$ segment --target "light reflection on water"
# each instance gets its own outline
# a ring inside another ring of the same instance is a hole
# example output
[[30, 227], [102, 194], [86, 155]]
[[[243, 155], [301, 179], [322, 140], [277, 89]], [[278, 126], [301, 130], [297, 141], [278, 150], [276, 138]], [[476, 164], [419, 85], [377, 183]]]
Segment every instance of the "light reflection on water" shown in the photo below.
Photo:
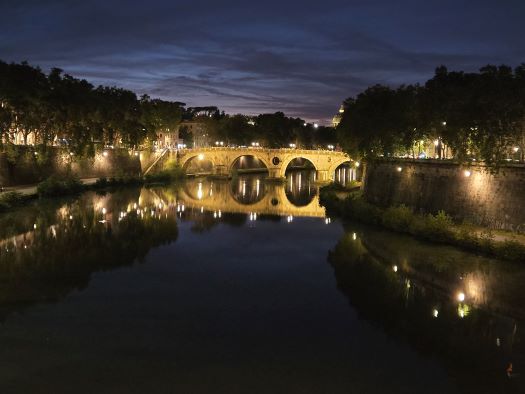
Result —
[[[122, 288], [126, 275], [118, 269], [142, 261], [155, 268], [169, 260], [171, 271], [183, 266], [181, 278], [162, 287], [164, 271], [156, 272], [153, 267], [145, 276], [136, 275], [135, 287], [128, 290], [146, 309], [156, 309], [158, 304], [177, 304], [179, 309], [161, 312], [145, 325], [163, 339], [161, 343], [152, 338], [154, 349], [176, 340], [197, 344], [189, 349], [177, 342], [175, 349], [207, 354], [215, 328], [222, 334], [225, 349], [237, 348], [257, 326], [266, 327], [256, 336], [262, 347], [276, 354], [292, 342], [294, 350], [284, 355], [293, 366], [309, 362], [309, 369], [288, 377], [290, 385], [285, 392], [319, 392], [295, 388], [299, 381], [308, 382], [314, 376], [327, 379], [320, 387], [334, 384], [330, 392], [347, 392], [359, 378], [371, 392], [420, 392], [430, 378], [437, 378], [435, 392], [491, 393], [520, 392], [525, 351], [521, 339], [522, 322], [525, 317], [524, 268], [488, 259], [450, 248], [418, 242], [410, 238], [349, 223], [343, 236], [340, 222], [327, 217], [318, 202], [318, 190], [311, 171], [290, 171], [285, 184], [269, 183], [260, 175], [241, 175], [229, 182], [196, 178], [178, 186], [130, 189], [105, 194], [87, 193], [69, 200], [43, 202], [0, 216], [0, 319], [4, 324], [4, 333], [21, 329], [12, 325], [18, 312], [27, 311], [29, 322], [40, 332], [39, 319], [29, 319], [35, 305], [55, 303], [57, 308], [67, 308], [66, 298], [76, 292], [89, 291], [95, 272], [108, 271], [106, 295], [91, 298], [88, 310], [104, 308], [114, 289]], [[230, 326], [230, 317], [217, 329], [217, 317], [198, 296], [194, 306], [185, 293], [166, 299], [168, 291], [184, 286], [190, 266], [185, 265], [192, 255], [200, 256], [190, 264], [195, 265], [198, 292], [212, 291], [214, 298], [227, 297], [217, 307], [242, 317], [234, 324], [250, 328], [239, 332]], [[193, 337], [187, 332], [164, 336], [158, 325], [174, 313], [181, 316], [176, 325], [189, 324], [200, 336]], [[243, 297], [227, 298], [239, 272], [248, 276], [241, 285]], [[270, 379], [249, 380], [249, 373], [243, 377], [244, 390], [253, 383], [270, 390]], [[302, 280], [271, 286], [266, 284], [287, 273]], [[264, 307], [265, 291], [279, 294], [279, 301]], [[401, 350], [386, 344], [372, 351], [385, 333]], [[94, 335], [66, 325], [68, 335], [82, 337]], [[252, 357], [250, 345], [236, 350], [240, 359]], [[131, 325], [128, 346], [133, 346], [135, 337], [144, 333]], [[142, 299], [140, 290], [162, 286], [161, 290]], [[371, 324], [362, 326], [348, 317], [354, 313]], [[120, 326], [118, 318], [105, 317], [111, 326]], [[291, 308], [287, 303], [300, 293], [300, 301]], [[513, 362], [514, 375], [509, 379], [505, 369]], [[303, 301], [315, 288], [317, 300]], [[187, 392], [209, 392], [210, 387], [199, 391], [189, 384]], [[351, 303], [338, 303], [332, 292]], [[14, 366], [15, 374], [23, 374], [25, 368]], [[376, 379], [377, 374], [389, 374], [383, 381]], [[292, 265], [311, 259], [311, 265]], [[68, 352], [52, 356], [64, 360]], [[443, 379], [442, 368], [453, 383]], [[334, 291], [334, 276], [341, 295]], [[325, 260], [330, 248], [329, 261], [333, 274]], [[315, 356], [306, 350], [315, 345]], [[274, 358], [263, 369], [278, 363]], [[260, 289], [256, 300], [252, 287]], [[259, 317], [259, 308], [269, 308]], [[289, 327], [294, 332], [282, 337]], [[237, 384], [232, 378], [229, 390]], [[283, 318], [291, 313], [294, 319]]]
[[[354, 224], [331, 252], [329, 260], [334, 269], [338, 286], [361, 316], [382, 328], [392, 337], [440, 360], [457, 382], [463, 392], [489, 393], [502, 392], [521, 392], [525, 389], [521, 376], [525, 359], [525, 347], [521, 340], [521, 331], [525, 317], [525, 295], [521, 285], [525, 279], [525, 270], [522, 266], [489, 259], [463, 252], [451, 247], [431, 245], [417, 241], [409, 237]], [[507, 370], [512, 363], [513, 372], [509, 378]]]

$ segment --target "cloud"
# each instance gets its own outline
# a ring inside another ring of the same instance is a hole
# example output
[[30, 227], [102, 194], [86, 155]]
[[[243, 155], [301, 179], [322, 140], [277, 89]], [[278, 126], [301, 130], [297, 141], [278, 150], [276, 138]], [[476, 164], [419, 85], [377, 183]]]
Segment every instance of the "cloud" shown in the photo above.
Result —
[[183, 101], [191, 105], [217, 105], [229, 112], [255, 113], [282, 110], [291, 115], [313, 120], [328, 121], [342, 100], [375, 83], [397, 84], [422, 82], [431, 76], [435, 67], [441, 64], [472, 71], [489, 62], [517, 64], [525, 59], [525, 44], [518, 39], [525, 31], [522, 22], [525, 10], [520, 1], [508, 1], [505, 7], [486, 0], [461, 3], [447, 1], [329, 0], [322, 2], [268, 0], [254, 4], [244, 1], [186, 1], [152, 0], [147, 3], [121, 0], [103, 1], [56, 0], [52, 1], [4, 0], [0, 10], [0, 58], [6, 61], [27, 60], [46, 69], [56, 66], [75, 76], [85, 78], [96, 84], [108, 84], [126, 87], [142, 93]]

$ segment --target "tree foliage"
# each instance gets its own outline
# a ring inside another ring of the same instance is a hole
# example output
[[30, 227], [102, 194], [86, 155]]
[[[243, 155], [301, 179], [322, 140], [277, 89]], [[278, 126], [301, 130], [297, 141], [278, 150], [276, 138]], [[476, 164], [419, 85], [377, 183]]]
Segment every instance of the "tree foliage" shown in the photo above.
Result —
[[482, 160], [488, 164], [495, 164], [508, 157], [512, 146], [522, 152], [525, 146], [525, 65], [521, 65], [514, 70], [507, 66], [488, 66], [480, 69], [478, 73], [467, 73], [459, 71], [449, 71], [443, 66], [437, 68], [434, 76], [423, 85], [406, 85], [395, 89], [387, 86], [377, 85], [367, 89], [356, 97], [347, 99], [344, 104], [345, 112], [337, 131], [340, 142], [346, 150], [355, 155], [372, 156], [401, 154], [409, 152], [417, 142], [423, 139], [431, 139], [445, 144], [451, 148], [456, 158], [461, 160], [472, 159]]
[[95, 144], [137, 147], [147, 139], [155, 139], [157, 132], [176, 128], [181, 121], [184, 103], [165, 101], [144, 96], [138, 99], [134, 92], [121, 88], [101, 86], [96, 87], [84, 80], [76, 79], [56, 68], [46, 75], [43, 71], [24, 62], [19, 64], [0, 62], [0, 142], [13, 142], [16, 134], [22, 133], [26, 144], [28, 135], [34, 133], [37, 143], [43, 147], [51, 145], [67, 145], [71, 151], [80, 154], [92, 151]]

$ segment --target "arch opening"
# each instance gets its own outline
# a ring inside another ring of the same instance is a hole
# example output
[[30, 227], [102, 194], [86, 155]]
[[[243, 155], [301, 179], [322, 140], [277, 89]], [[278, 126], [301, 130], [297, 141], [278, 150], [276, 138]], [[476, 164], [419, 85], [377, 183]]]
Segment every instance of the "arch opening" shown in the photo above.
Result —
[[289, 172], [296, 171], [315, 171], [316, 169], [313, 163], [309, 160], [305, 158], [299, 157], [297, 157], [289, 161], [285, 169], [285, 174], [288, 174]]
[[190, 175], [207, 175], [213, 173], [214, 165], [212, 161], [203, 154], [199, 154], [194, 156], [190, 158], [184, 163], [183, 168], [185, 174]]
[[268, 175], [269, 172], [267, 164], [262, 160], [256, 156], [252, 155], [242, 155], [234, 159], [230, 167], [230, 173], [234, 174], [251, 174], [249, 173], [258, 174], [264, 174]]
[[286, 173], [286, 180], [285, 193], [288, 200], [291, 204], [297, 207], [301, 207], [306, 206], [311, 203], [318, 193], [318, 188], [315, 182], [315, 170], [295, 170]]
[[334, 182], [345, 186], [349, 185], [353, 182], [357, 181], [357, 169], [354, 164], [350, 161], [345, 161], [337, 166], [334, 171], [334, 179], [333, 177]]

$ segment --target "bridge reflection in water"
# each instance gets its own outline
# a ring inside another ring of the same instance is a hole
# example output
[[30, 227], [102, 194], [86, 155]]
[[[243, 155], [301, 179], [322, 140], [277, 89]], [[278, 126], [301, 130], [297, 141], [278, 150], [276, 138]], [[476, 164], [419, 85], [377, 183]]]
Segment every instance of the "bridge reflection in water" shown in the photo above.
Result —
[[[319, 206], [318, 189], [314, 184], [312, 172], [306, 171], [288, 173], [287, 184], [266, 182], [263, 175], [244, 175], [229, 181], [212, 181], [205, 178], [189, 180], [181, 185], [137, 189], [132, 188], [106, 194], [85, 193], [73, 200], [58, 200], [26, 207], [0, 217], [0, 281], [3, 285], [0, 290], [0, 323], [13, 311], [44, 301], [58, 300], [74, 290], [86, 287], [93, 272], [131, 264], [137, 260], [142, 260], [150, 249], [177, 239], [179, 221], [194, 221], [193, 229], [199, 231], [210, 229], [221, 222], [233, 225], [269, 218], [276, 221], [285, 216], [289, 223], [296, 216], [325, 217], [325, 209]], [[74, 260], [74, 274], [69, 273]]]
[[191, 209], [216, 212], [243, 213], [249, 215], [271, 215], [291, 217], [297, 216], [325, 218], [325, 209], [319, 205], [318, 188], [314, 182], [315, 171], [295, 171], [287, 173], [285, 183], [274, 183], [265, 181], [266, 175], [241, 175], [229, 181], [208, 180], [204, 178], [188, 180], [177, 193], [177, 203]]

